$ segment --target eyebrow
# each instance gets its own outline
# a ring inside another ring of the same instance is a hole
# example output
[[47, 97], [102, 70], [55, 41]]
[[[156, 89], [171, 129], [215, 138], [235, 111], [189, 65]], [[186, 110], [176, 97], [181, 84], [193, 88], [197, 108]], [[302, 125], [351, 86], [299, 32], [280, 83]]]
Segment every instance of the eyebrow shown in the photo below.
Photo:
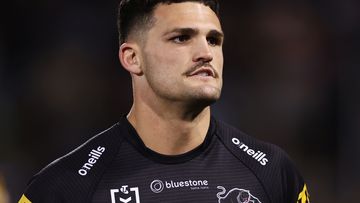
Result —
[[208, 34], [208, 35], [213, 36], [219, 38], [224, 38], [224, 33], [221, 31], [215, 30], [211, 30]]
[[[199, 33], [200, 32], [199, 29], [189, 28], [175, 28], [169, 31], [168, 31], [164, 34], [165, 36], [171, 33], [178, 33], [190, 35], [195, 35]], [[213, 36], [216, 37], [222, 38], [224, 37], [224, 33], [221, 31], [214, 29], [213, 29], [209, 31], [207, 35]]]

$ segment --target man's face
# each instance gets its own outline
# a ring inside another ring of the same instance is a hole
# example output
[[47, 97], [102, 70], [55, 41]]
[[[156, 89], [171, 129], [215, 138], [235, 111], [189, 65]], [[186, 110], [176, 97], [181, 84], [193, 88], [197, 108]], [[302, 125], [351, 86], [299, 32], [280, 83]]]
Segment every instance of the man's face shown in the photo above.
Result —
[[161, 4], [155, 8], [154, 13], [155, 22], [145, 35], [144, 47], [141, 51], [142, 64], [145, 80], [146, 91], [151, 91], [151, 94], [166, 100], [186, 102], [204, 102], [209, 104], [217, 100], [220, 96], [222, 85], [223, 51], [222, 53], [223, 34], [219, 20], [215, 13], [208, 7], [200, 3], [186, 2], [185, 3]]

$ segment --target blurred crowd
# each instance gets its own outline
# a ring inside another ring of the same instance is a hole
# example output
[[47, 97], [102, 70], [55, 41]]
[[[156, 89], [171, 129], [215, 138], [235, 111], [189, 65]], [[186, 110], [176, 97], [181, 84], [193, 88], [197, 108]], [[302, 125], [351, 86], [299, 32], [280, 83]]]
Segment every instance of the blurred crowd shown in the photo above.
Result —
[[[355, 0], [329, 1], [242, 1], [221, 1], [221, 19], [225, 35], [224, 54], [225, 60], [223, 93], [220, 101], [213, 106], [213, 114], [253, 136], [277, 144], [288, 152], [306, 179], [313, 202], [356, 202], [360, 186], [360, 84], [358, 77], [360, 73], [360, 12], [360, 2]], [[0, 39], [0, 203], [16, 202], [32, 176], [51, 161], [68, 152], [95, 134], [100, 132], [114, 123], [129, 110], [131, 103], [131, 82], [128, 73], [122, 69], [117, 58], [118, 43], [116, 25], [117, 1], [27, 1], [15, 0], [7, 12]]]

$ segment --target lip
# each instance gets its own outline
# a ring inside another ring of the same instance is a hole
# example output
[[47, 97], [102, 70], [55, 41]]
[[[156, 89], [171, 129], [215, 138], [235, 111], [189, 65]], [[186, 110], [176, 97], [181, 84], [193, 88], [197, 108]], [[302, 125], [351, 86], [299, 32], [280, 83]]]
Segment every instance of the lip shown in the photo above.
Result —
[[[213, 69], [208, 67], [203, 67], [199, 68], [187, 75], [190, 77], [195, 76], [207, 77], [211, 77], [215, 78], [215, 73]], [[200, 75], [204, 73], [208, 75]]]

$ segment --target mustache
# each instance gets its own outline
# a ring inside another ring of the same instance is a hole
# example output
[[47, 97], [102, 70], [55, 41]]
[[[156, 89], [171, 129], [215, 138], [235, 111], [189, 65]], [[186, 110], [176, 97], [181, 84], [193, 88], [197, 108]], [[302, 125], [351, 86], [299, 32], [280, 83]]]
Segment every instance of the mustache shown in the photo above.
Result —
[[197, 63], [191, 67], [190, 68], [190, 69], [186, 71], [183, 75], [187, 76], [189, 75], [193, 72], [202, 67], [207, 67], [211, 69], [212, 69], [213, 73], [214, 72], [216, 78], [218, 75], [218, 73], [217, 72], [209, 62], [204, 62], [202, 61]]

